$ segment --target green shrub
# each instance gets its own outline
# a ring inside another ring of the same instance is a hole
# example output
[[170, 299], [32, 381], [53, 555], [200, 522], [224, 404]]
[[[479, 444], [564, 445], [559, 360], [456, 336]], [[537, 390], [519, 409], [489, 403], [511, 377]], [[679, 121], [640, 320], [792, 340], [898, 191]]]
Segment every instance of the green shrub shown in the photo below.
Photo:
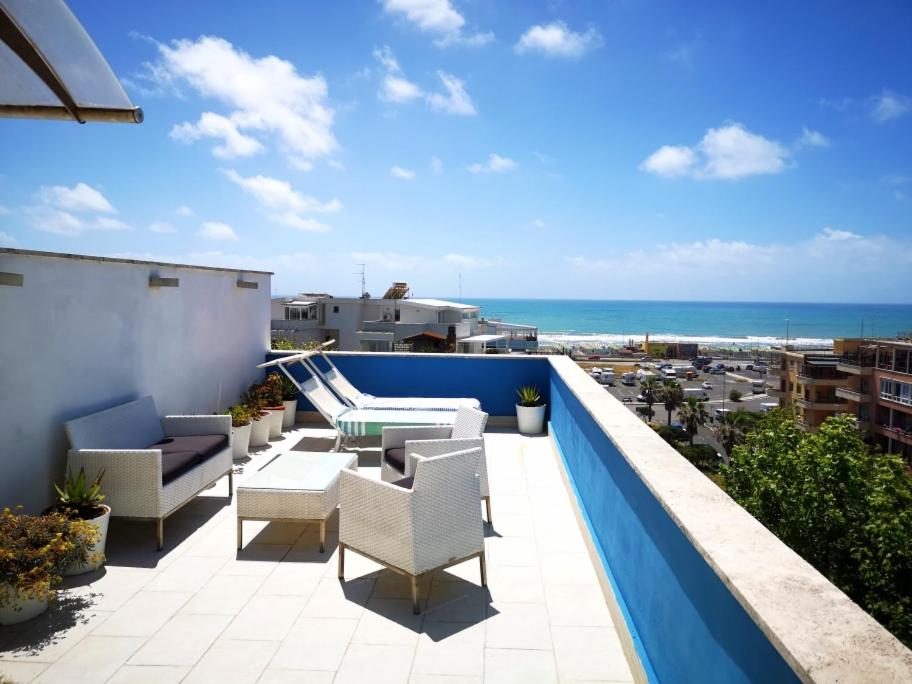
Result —
[[742, 393], [736, 389], [732, 389], [729, 394], [729, 399], [734, 402], [739, 402], [742, 397]]
[[721, 462], [716, 451], [712, 446], [705, 444], [680, 444], [675, 446], [681, 454], [696, 467], [700, 470], [707, 473], [716, 472]]
[[864, 443], [851, 416], [839, 415], [826, 419], [816, 433], [803, 432], [789, 413], [775, 409], [764, 416], [755, 430], [746, 435], [744, 443], [734, 447], [730, 464], [721, 468], [727, 492], [749, 512], [907, 645], [912, 645], [912, 535], [912, 483], [899, 456], [880, 453]]
[[684, 441], [688, 439], [687, 433], [684, 429], [664, 424], [653, 424], [652, 427], [663, 439], [673, 446], [677, 445], [677, 442]]

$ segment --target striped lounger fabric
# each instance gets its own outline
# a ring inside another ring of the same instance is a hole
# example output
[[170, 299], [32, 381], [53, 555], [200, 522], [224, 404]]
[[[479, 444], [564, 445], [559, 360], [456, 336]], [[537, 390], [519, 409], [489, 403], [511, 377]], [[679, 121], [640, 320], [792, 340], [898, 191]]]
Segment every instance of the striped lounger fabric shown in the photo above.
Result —
[[417, 426], [452, 426], [456, 416], [456, 411], [402, 409], [349, 409], [338, 414], [335, 419], [335, 427], [347, 437], [381, 436], [384, 427], [408, 425]]

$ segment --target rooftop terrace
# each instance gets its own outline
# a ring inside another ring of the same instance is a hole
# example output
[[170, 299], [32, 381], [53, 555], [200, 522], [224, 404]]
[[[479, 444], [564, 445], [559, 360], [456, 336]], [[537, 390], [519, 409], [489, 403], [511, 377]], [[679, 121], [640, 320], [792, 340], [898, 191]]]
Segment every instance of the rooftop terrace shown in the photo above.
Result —
[[[36, 620], [6, 629], [0, 638], [0, 671], [17, 682], [73, 681], [75, 672], [82, 682], [380, 682], [634, 681], [617, 630], [605, 600], [560, 472], [557, 456], [548, 437], [523, 437], [511, 430], [495, 430], [486, 435], [495, 524], [485, 526], [490, 586], [481, 588], [474, 560], [438, 572], [420, 585], [424, 612], [412, 615], [408, 580], [352, 552], [346, 558], [346, 582], [336, 580], [338, 513], [330, 520], [325, 554], [319, 554], [316, 525], [246, 522], [244, 550], [235, 552], [235, 505], [228, 503], [226, 478], [169, 519], [166, 550], [159, 554], [150, 542], [148, 523], [114, 521], [105, 569], [68, 580], [55, 609]], [[330, 448], [333, 431], [298, 427], [238, 468], [238, 484], [281, 451]], [[379, 478], [371, 452], [362, 452], [359, 469]]]

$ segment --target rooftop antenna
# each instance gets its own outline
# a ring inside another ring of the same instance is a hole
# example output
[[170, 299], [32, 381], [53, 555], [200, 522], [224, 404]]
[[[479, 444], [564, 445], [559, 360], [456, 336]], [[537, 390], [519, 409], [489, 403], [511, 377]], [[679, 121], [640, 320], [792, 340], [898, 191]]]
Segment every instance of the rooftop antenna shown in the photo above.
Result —
[[361, 298], [363, 298], [366, 292], [366, 288], [365, 269], [366, 264], [363, 263], [355, 264], [360, 267], [360, 271], [355, 275], [360, 275], [361, 291]]

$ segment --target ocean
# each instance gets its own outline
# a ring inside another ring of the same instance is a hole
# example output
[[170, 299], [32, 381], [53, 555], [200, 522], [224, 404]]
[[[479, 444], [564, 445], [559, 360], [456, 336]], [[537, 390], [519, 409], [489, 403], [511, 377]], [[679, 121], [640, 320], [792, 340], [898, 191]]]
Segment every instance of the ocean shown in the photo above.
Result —
[[520, 299], [470, 299], [471, 303], [481, 306], [483, 316], [508, 322], [535, 325], [540, 329], [539, 340], [543, 343], [613, 345], [631, 340], [642, 341], [647, 333], [653, 341], [688, 341], [706, 345], [760, 347], [783, 344], [787, 333], [790, 344], [809, 347], [829, 346], [836, 337], [859, 337], [864, 332], [865, 336], [891, 337], [912, 330], [912, 305], [783, 303], [623, 301]]

